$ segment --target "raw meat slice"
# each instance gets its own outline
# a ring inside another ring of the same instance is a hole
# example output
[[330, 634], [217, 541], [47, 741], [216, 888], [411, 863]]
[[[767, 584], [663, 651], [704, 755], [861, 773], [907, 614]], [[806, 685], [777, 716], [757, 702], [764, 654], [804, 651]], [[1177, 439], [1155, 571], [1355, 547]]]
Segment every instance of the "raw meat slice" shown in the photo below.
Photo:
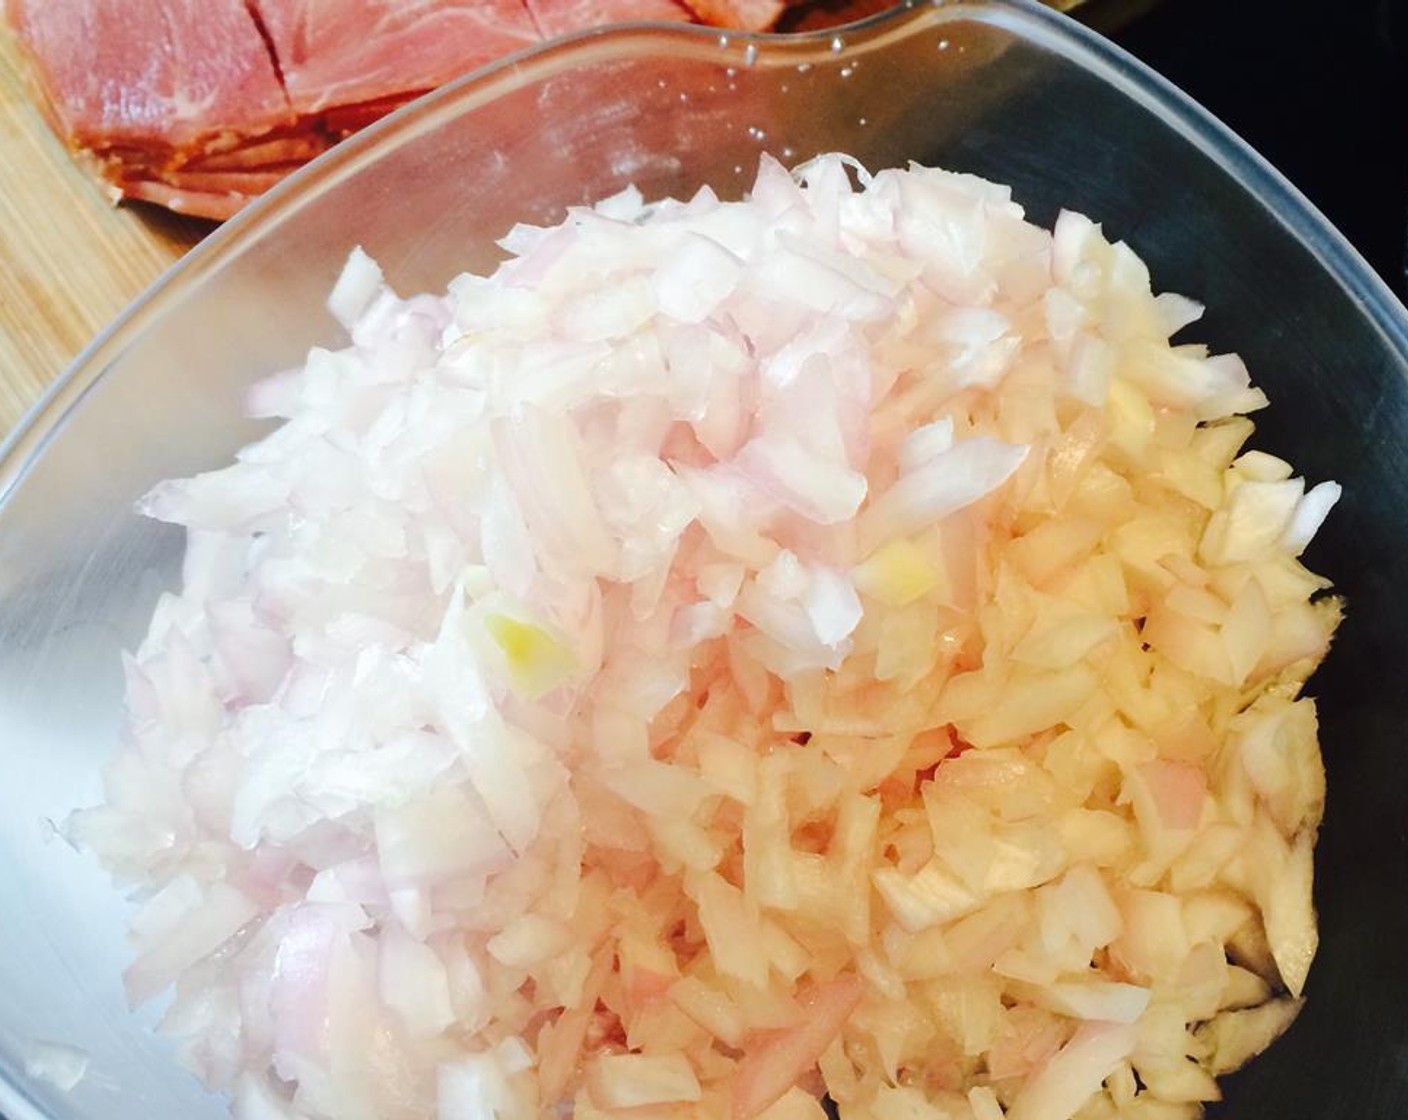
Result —
[[269, 189], [279, 181], [288, 171], [270, 168], [257, 170], [207, 171], [182, 170], [168, 173], [161, 179], [173, 187], [203, 194], [234, 194], [255, 195]]
[[332, 107], [378, 100], [404, 93], [409, 88], [427, 90], [491, 61], [541, 41], [522, 0], [253, 0], [253, 9], [264, 28], [280, 66], [287, 94], [296, 113], [311, 115]]
[[242, 0], [163, 0], [158, 4], [135, 4], [130, 0], [8, 0], [7, 14], [34, 63], [39, 81], [58, 130], [71, 146], [99, 151], [117, 145], [171, 150], [234, 147], [240, 138], [292, 124], [295, 118], [258, 28]]
[[[698, 22], [753, 31], [774, 26], [789, 0], [8, 0], [0, 0], [0, 15], [8, 19], [33, 64], [34, 78], [56, 131], [116, 201], [124, 197], [145, 200], [187, 214], [222, 220], [297, 167], [412, 99], [460, 75], [549, 38], [610, 24], [641, 21]], [[804, 0], [808, 2], [878, 4], [884, 0]]]
[[735, 28], [747, 31], [763, 31], [772, 27], [787, 7], [785, 0], [687, 0], [688, 6], [699, 22], [716, 26]]
[[673, 0], [542, 0], [525, 0], [529, 13], [544, 39], [614, 23], [646, 20], [692, 22], [693, 18], [689, 9]]
[[159, 205], [176, 213], [222, 221], [230, 218], [257, 195], [253, 193], [219, 193], [195, 191], [180, 188], [155, 180], [132, 179], [121, 182], [117, 188], [123, 197]]
[[309, 133], [285, 135], [251, 142], [233, 150], [198, 156], [190, 160], [187, 166], [188, 170], [214, 171], [221, 170], [258, 170], [281, 165], [296, 165], [314, 158], [328, 147], [328, 141], [320, 136]]
[[424, 93], [428, 91], [428, 87], [410, 89], [399, 95], [369, 102], [329, 108], [321, 116], [321, 131], [334, 140], [344, 138], [367, 126]]

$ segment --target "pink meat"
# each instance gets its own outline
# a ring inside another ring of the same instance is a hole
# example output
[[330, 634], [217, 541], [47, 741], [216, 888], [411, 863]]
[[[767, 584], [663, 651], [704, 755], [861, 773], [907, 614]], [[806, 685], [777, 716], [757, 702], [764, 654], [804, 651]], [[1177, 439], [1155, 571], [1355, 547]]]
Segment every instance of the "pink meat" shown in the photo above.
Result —
[[180, 214], [223, 221], [233, 216], [257, 195], [252, 193], [205, 192], [176, 187], [164, 182], [147, 179], [131, 179], [120, 181], [116, 184], [122, 195], [129, 199], [153, 203]]
[[181, 148], [218, 143], [221, 138], [264, 133], [293, 122], [293, 114], [262, 37], [243, 0], [162, 0], [161, 4], [132, 0], [8, 0], [5, 12], [27, 48], [57, 127], [72, 146], [96, 149], [112, 146]]
[[527, 8], [538, 30], [545, 39], [610, 24], [642, 20], [692, 22], [694, 18], [688, 8], [674, 0], [526, 0]]
[[[15, 28], [56, 131], [108, 185], [113, 197], [138, 198], [188, 214], [223, 220], [308, 159], [413, 98], [486, 63], [559, 35], [625, 21], [694, 21], [754, 29], [772, 25], [787, 0], [0, 0], [0, 14]], [[811, 3], [882, 3], [886, 0], [805, 0]]]
[[263, 140], [256, 140], [235, 149], [194, 156], [187, 165], [187, 169], [206, 171], [250, 170], [285, 165], [295, 165], [309, 160], [320, 154], [329, 146], [326, 140], [312, 133], [296, 133]]
[[251, 0], [278, 59], [287, 93], [296, 112], [308, 115], [333, 107], [380, 100], [406, 91], [430, 89], [486, 63], [541, 41], [522, 0]]
[[707, 24], [750, 31], [763, 31], [771, 28], [786, 9], [786, 0], [687, 0], [688, 6], [698, 21]]
[[353, 105], [331, 107], [321, 115], [322, 131], [333, 139], [341, 139], [367, 126], [424, 93], [427, 89], [411, 89], [400, 95], [370, 102], [363, 102]]

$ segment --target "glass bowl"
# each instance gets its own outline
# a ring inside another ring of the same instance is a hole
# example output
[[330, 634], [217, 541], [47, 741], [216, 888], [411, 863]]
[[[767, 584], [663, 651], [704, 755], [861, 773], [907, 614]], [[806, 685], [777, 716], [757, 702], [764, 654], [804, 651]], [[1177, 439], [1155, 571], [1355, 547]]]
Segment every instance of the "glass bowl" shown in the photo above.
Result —
[[[1217, 1117], [1357, 1119], [1408, 1116], [1408, 746], [1408, 587], [1408, 318], [1344, 240], [1271, 168], [1167, 83], [1069, 19], [1020, 0], [979, 0], [904, 8], [837, 31], [797, 37], [742, 36], [647, 24], [589, 33], [503, 62], [415, 103], [320, 159], [205, 241], [88, 349], [8, 443], [0, 463], [0, 1113], [12, 1120], [204, 1120], [225, 1114], [147, 1030], [157, 1012], [128, 1013], [121, 993], [125, 908], [98, 867], [61, 841], [51, 824], [99, 797], [99, 768], [114, 748], [120, 717], [120, 650], [136, 642], [157, 594], [178, 578], [182, 534], [134, 515], [133, 501], [157, 480], [217, 466], [262, 429], [239, 415], [242, 388], [337, 336], [322, 302], [350, 246], [365, 245], [402, 292], [440, 286], [457, 271], [492, 263], [495, 239], [515, 220], [544, 221], [633, 181], [649, 196], [691, 191], [703, 182], [736, 196], [765, 150], [787, 162], [839, 148], [877, 168], [917, 159], [1010, 182], [1035, 221], [1050, 222], [1062, 205], [1088, 212], [1148, 259], [1159, 286], [1203, 299], [1209, 310], [1198, 337], [1242, 354], [1275, 403], [1260, 419], [1258, 445], [1289, 456], [1311, 479], [1338, 478], [1347, 492], [1309, 559], [1347, 594], [1350, 610], [1331, 660], [1316, 680], [1331, 794], [1317, 862], [1323, 941], [1301, 1020], [1270, 1052], [1228, 1083]], [[62, 1065], [82, 1051], [88, 1074], [65, 1092]]]

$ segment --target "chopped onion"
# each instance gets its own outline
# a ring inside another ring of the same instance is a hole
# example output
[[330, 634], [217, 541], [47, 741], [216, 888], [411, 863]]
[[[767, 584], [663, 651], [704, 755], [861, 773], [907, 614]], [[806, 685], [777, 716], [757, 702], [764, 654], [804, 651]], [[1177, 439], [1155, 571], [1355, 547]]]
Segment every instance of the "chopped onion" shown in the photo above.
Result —
[[[1007, 187], [923, 166], [870, 174], [846, 156], [822, 156], [792, 173], [765, 157], [748, 200], [647, 201], [634, 189], [501, 241], [510, 259], [488, 276], [459, 276], [443, 295], [400, 298], [359, 248], [328, 298], [350, 341], [252, 389], [248, 410], [286, 422], [223, 469], [154, 487], [140, 509], [189, 530], [183, 589], [159, 601], [144, 643], [127, 660], [127, 740], [106, 774], [106, 804], [74, 815], [65, 834], [96, 851], [139, 901], [127, 987], [134, 1002], [177, 989], [161, 1030], [241, 1120], [531, 1120], [536, 1117], [821, 1120], [823, 1094], [856, 1120], [1187, 1120], [1295, 1017], [1316, 949], [1312, 848], [1326, 798], [1314, 706], [1299, 691], [1328, 648], [1341, 606], [1299, 559], [1341, 492], [1246, 444], [1263, 398], [1240, 359], [1168, 341], [1202, 314], [1192, 299], [1154, 292], [1136, 252], [1070, 211], [1048, 232], [1026, 222]], [[72, 1082], [83, 1063], [59, 1049], [36, 1057], [31, 1075]]]

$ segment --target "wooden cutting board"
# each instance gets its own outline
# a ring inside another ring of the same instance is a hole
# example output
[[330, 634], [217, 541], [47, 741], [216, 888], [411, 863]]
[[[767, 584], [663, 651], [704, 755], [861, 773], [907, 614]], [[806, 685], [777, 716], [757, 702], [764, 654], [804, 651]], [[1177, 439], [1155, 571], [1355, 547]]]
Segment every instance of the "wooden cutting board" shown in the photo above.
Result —
[[48, 127], [32, 96], [13, 38], [0, 27], [0, 440], [5, 436], [82, 348], [174, 261], [208, 232], [208, 225], [147, 208], [115, 207], [73, 160]]

